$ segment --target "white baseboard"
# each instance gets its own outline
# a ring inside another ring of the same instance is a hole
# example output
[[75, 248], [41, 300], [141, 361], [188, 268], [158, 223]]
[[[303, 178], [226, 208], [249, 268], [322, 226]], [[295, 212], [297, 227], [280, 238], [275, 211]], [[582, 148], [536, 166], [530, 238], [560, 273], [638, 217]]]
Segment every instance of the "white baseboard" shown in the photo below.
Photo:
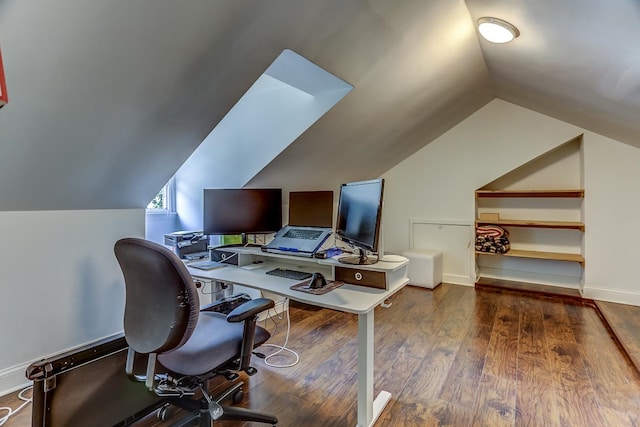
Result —
[[0, 397], [24, 388], [31, 385], [31, 381], [26, 378], [26, 370], [31, 363], [26, 363], [28, 364], [11, 367], [0, 371]]
[[582, 291], [583, 298], [624, 304], [636, 306], [640, 306], [640, 294], [613, 290], [585, 286]]
[[471, 277], [466, 275], [462, 275], [443, 273], [443, 282], [452, 284], [470, 286], [475, 286], [475, 279]]

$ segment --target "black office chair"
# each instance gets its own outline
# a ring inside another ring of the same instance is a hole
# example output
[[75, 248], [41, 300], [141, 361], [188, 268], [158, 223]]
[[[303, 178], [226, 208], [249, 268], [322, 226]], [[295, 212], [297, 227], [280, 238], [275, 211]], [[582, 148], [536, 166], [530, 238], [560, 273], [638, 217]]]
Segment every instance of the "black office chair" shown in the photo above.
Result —
[[[129, 348], [125, 371], [133, 380], [145, 382], [146, 386], [157, 395], [166, 398], [167, 403], [181, 407], [191, 413], [191, 418], [198, 418], [200, 427], [211, 426], [215, 420], [255, 421], [276, 425], [277, 418], [269, 414], [236, 407], [221, 406], [208, 392], [208, 380], [220, 373], [231, 380], [237, 379], [239, 370], [251, 375], [257, 371], [249, 365], [253, 348], [269, 339], [269, 332], [256, 325], [257, 314], [274, 306], [274, 301], [263, 298], [255, 299], [238, 306], [228, 314], [200, 309], [198, 293], [193, 280], [183, 262], [168, 248], [153, 242], [137, 238], [125, 238], [115, 242], [114, 251], [124, 276], [126, 291], [126, 300], [124, 318], [124, 332]], [[134, 360], [141, 354], [147, 357], [146, 375], [135, 375]], [[242, 399], [242, 392], [237, 382], [223, 397], [231, 396], [235, 402]], [[203, 394], [200, 399], [193, 398], [198, 390]]]

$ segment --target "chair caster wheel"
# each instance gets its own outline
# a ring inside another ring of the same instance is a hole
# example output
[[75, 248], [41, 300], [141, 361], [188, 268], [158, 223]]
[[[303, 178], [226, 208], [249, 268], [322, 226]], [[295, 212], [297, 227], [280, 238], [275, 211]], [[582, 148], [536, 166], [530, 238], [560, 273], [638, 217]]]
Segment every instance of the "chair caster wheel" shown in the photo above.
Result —
[[169, 404], [164, 405], [158, 409], [157, 414], [157, 418], [161, 421], [165, 421], [168, 419], [170, 406]]
[[241, 403], [244, 398], [244, 394], [243, 390], [240, 389], [233, 394], [232, 399], [233, 403], [236, 404]]

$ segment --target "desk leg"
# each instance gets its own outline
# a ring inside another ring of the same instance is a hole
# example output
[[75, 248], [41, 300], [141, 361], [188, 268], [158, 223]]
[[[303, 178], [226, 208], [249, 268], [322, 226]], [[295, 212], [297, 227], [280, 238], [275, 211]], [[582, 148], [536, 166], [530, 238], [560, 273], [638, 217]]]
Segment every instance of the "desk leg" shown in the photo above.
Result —
[[374, 401], [373, 396], [373, 388], [374, 380], [373, 376], [374, 362], [374, 310], [372, 309], [367, 313], [358, 315], [358, 391], [357, 414], [357, 427], [372, 427], [391, 397], [390, 393], [385, 391], [381, 391]]

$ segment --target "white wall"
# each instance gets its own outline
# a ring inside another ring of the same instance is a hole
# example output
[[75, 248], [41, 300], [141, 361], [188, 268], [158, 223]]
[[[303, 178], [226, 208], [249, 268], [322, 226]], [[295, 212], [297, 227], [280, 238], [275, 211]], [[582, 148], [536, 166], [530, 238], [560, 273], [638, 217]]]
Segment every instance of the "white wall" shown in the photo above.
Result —
[[640, 149], [591, 133], [585, 133], [584, 142], [585, 184], [585, 198], [584, 202], [586, 231], [585, 236], [585, 259], [586, 263], [584, 293], [585, 297], [635, 305], [640, 306], [640, 251], [637, 246], [640, 241], [640, 191], [638, 187], [640, 180]]
[[0, 248], [0, 281], [2, 288], [0, 302], [0, 322], [3, 326], [0, 333], [0, 396], [27, 383], [24, 370], [31, 362], [121, 331], [124, 301], [124, 286], [122, 276], [113, 252], [113, 245], [117, 239], [127, 236], [144, 237], [145, 209], [121, 210], [51, 211], [0, 212], [0, 221], [4, 243]]
[[[585, 193], [583, 216], [585, 224], [584, 248], [585, 260], [583, 295], [588, 298], [640, 305], [640, 265], [637, 244], [640, 240], [640, 197], [637, 185], [640, 180], [640, 153], [639, 149], [506, 102], [496, 99], [427, 146], [386, 173], [385, 206], [385, 251], [400, 252], [410, 246], [410, 221], [417, 219], [433, 224], [442, 223], [442, 227], [430, 226], [440, 234], [430, 238], [429, 233], [417, 233], [413, 240], [414, 247], [430, 248], [435, 242], [444, 253], [444, 279], [455, 283], [472, 284], [475, 277], [460, 278], [456, 271], [447, 270], [446, 256], [458, 260], [466, 258], [473, 265], [473, 248], [461, 248], [458, 235], [452, 232], [451, 244], [443, 237], [451, 223], [472, 224], [475, 216], [473, 191], [583, 133], [582, 171]], [[577, 178], [572, 170], [569, 182]]]
[[[579, 128], [501, 100], [496, 99], [383, 175], [386, 180], [384, 221], [385, 231], [385, 251], [398, 252], [408, 248], [410, 243], [409, 226], [410, 220], [425, 220], [432, 224], [442, 223], [437, 240], [445, 243], [447, 230], [451, 229], [453, 242], [459, 249], [459, 225], [449, 228], [451, 221], [472, 225], [475, 217], [475, 204], [474, 191], [529, 161], [570, 140], [583, 132]], [[434, 247], [426, 236], [422, 241], [412, 241], [415, 248], [435, 249], [443, 251], [445, 281], [463, 284], [473, 284], [475, 280], [473, 256], [468, 255], [467, 277], [461, 277], [461, 270], [453, 271], [447, 270], [449, 258], [458, 260], [464, 257], [454, 249], [450, 252], [446, 246]], [[472, 251], [472, 244], [467, 250]]]

